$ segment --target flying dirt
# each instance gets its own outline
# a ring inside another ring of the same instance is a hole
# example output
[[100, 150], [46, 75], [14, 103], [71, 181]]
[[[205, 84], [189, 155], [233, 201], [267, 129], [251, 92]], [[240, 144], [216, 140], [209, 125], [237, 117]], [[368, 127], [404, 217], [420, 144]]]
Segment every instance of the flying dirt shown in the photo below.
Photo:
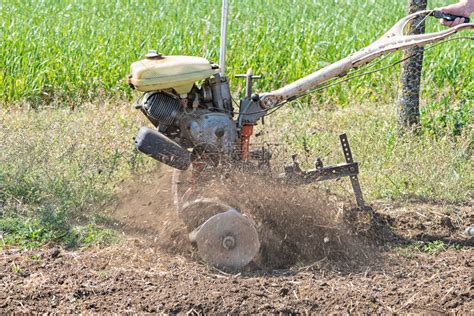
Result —
[[[253, 224], [258, 235], [259, 245], [251, 263], [245, 270], [267, 270], [287, 268], [297, 264], [308, 264], [322, 259], [329, 260], [332, 264], [345, 266], [366, 264], [368, 260], [375, 260], [377, 256], [374, 233], [369, 231], [377, 228], [371, 224], [371, 216], [369, 212], [361, 212], [350, 202], [324, 192], [318, 192], [318, 188], [283, 184], [276, 180], [254, 175], [229, 174], [224, 177], [215, 179], [200, 186], [199, 192], [192, 192], [198, 196], [211, 191], [217, 201], [225, 200], [236, 209], [239, 209], [241, 215]], [[189, 256], [195, 258], [203, 254], [188, 242], [188, 233], [223, 211], [211, 201], [207, 208], [205, 203], [193, 203], [184, 210], [177, 209], [173, 202], [173, 191], [170, 186], [175, 171], [162, 166], [158, 171], [141, 179], [142, 185], [130, 184], [124, 189], [114, 214], [115, 218], [124, 223], [123, 228], [125, 232], [142, 236], [171, 253]], [[390, 233], [378, 230], [378, 237]], [[230, 228], [235, 232], [235, 226]]]

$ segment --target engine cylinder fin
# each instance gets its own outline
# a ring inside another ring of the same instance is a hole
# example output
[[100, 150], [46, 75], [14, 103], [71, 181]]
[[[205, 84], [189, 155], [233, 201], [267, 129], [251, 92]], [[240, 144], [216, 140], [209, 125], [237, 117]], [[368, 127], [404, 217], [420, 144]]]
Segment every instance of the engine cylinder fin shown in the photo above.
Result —
[[161, 92], [156, 92], [147, 95], [143, 102], [144, 108], [146, 112], [149, 116], [157, 121], [161, 124], [167, 125], [171, 125], [177, 120], [180, 115], [180, 104], [179, 100]]

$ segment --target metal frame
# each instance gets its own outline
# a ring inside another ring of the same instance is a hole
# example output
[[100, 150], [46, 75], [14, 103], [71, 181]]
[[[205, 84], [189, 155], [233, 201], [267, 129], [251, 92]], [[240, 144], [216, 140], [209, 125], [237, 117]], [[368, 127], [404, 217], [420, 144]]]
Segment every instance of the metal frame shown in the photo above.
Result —
[[289, 182], [304, 183], [306, 184], [318, 181], [323, 181], [348, 177], [350, 178], [354, 193], [357, 205], [362, 210], [366, 209], [360, 184], [358, 178], [359, 170], [358, 163], [354, 162], [348, 139], [346, 134], [342, 134], [339, 136], [342, 149], [345, 157], [346, 163], [333, 166], [324, 167], [319, 157], [316, 161], [314, 169], [303, 171], [300, 167], [295, 155], [292, 156], [293, 164], [285, 167], [285, 172], [284, 176]]

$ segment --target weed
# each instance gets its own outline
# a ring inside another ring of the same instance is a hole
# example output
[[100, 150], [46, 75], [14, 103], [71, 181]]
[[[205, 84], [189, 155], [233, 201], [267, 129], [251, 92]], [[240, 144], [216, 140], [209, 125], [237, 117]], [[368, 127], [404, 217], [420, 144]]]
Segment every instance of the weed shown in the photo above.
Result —
[[396, 247], [396, 252], [401, 256], [410, 259], [415, 257], [418, 252], [426, 253], [436, 255], [451, 248], [452, 249], [459, 251], [463, 249], [463, 245], [455, 243], [448, 245], [443, 242], [444, 241], [438, 240], [426, 242], [422, 241], [417, 241], [413, 243], [407, 245]]
[[473, 123], [474, 109], [471, 104], [467, 103], [453, 104], [451, 99], [445, 96], [441, 100], [440, 102], [431, 102], [421, 109], [421, 124], [425, 132], [438, 136], [442, 136], [446, 132], [453, 136], [457, 136], [461, 135], [463, 130]]
[[459, 251], [464, 249], [464, 246], [462, 244], [454, 243], [451, 247], [456, 250]]
[[116, 232], [110, 229], [106, 229], [101, 227], [94, 224], [90, 224], [86, 226], [79, 226], [75, 227], [75, 234], [77, 237], [77, 243], [83, 245], [106, 245], [117, 240], [118, 236]]
[[13, 262], [10, 267], [10, 271], [16, 274], [19, 274], [23, 272], [23, 270], [20, 266]]
[[[96, 244], [101, 245], [108, 244], [117, 240], [118, 236], [115, 231], [98, 226], [94, 224], [89, 224], [85, 226], [72, 225], [67, 221], [71, 219], [68, 217], [61, 218], [60, 222], [53, 223], [49, 222], [45, 222], [35, 217], [22, 217], [11, 215], [0, 219], [0, 228], [4, 233], [4, 240], [5, 244], [14, 245], [29, 249], [38, 247], [46, 243], [59, 243], [69, 248], [73, 247], [93, 245]], [[37, 259], [32, 256], [32, 259]]]
[[397, 247], [396, 250], [399, 255], [408, 259], [411, 259], [415, 257], [415, 253], [413, 247]]
[[447, 249], [447, 248], [443, 241], [437, 240], [429, 242], [425, 243], [424, 243], [420, 245], [420, 250], [431, 254], [436, 254], [443, 251]]
[[108, 277], [108, 273], [105, 271], [100, 271], [99, 270], [98, 275], [101, 279], [107, 279]]

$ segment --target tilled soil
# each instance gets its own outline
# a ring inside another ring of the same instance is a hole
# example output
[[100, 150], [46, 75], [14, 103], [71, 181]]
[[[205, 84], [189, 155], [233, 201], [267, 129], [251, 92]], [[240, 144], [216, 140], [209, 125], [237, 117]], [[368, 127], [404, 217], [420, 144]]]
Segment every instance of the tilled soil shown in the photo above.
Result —
[[[168, 183], [171, 174], [163, 173], [139, 179], [124, 186], [114, 213], [125, 236], [124, 241], [119, 244], [103, 248], [92, 248], [75, 251], [46, 247], [38, 250], [22, 251], [6, 248], [0, 256], [0, 312], [106, 312], [227, 313], [285, 312], [320, 313], [336, 312], [389, 313], [423, 312], [431, 314], [450, 312], [465, 314], [474, 313], [474, 242], [463, 234], [464, 227], [473, 223], [472, 205], [463, 206], [412, 204], [398, 206], [374, 204], [375, 218], [370, 226], [364, 219], [368, 216], [355, 212], [344, 212], [344, 221], [353, 223], [342, 228], [347, 235], [334, 234], [342, 240], [335, 244], [333, 250], [342, 249], [340, 258], [332, 252], [312, 252], [313, 261], [307, 253], [303, 257], [296, 252], [281, 251], [298, 257], [283, 268], [270, 264], [254, 265], [239, 273], [229, 273], [204, 265], [187, 239], [185, 225], [176, 216]], [[289, 238], [303, 238], [294, 232]], [[354, 242], [347, 241], [347, 236], [353, 236]], [[357, 248], [364, 255], [358, 257]], [[302, 244], [312, 241], [308, 238]]]

